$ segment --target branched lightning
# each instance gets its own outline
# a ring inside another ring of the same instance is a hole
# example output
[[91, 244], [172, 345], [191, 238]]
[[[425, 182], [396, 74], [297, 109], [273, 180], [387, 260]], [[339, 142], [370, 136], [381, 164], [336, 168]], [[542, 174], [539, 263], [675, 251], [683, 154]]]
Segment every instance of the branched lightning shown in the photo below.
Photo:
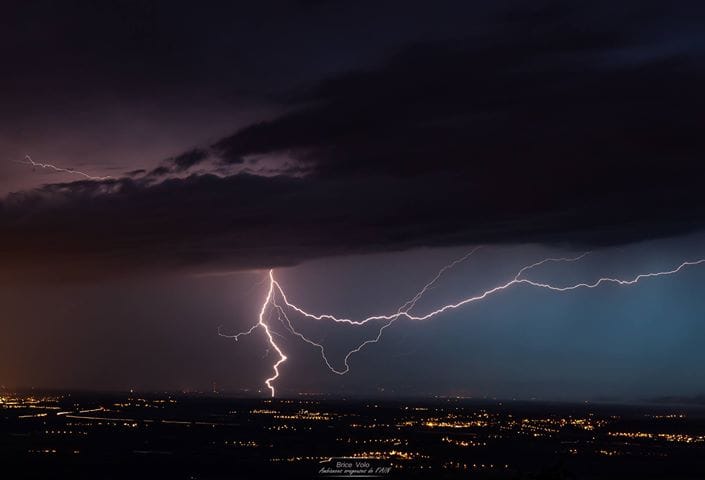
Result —
[[81, 171], [59, 167], [51, 164], [40, 163], [33, 161], [29, 155], [26, 155], [22, 161], [16, 160], [14, 162], [30, 166], [34, 168], [40, 167], [39, 168], [49, 169], [57, 172], [73, 174], [81, 176], [90, 180], [99, 181], [112, 179], [115, 177], [109, 176], [93, 176]]
[[237, 341], [241, 336], [245, 336], [253, 333], [256, 329], [261, 328], [265, 333], [268, 339], [269, 346], [277, 352], [279, 359], [273, 366], [274, 375], [264, 381], [266, 385], [270, 390], [272, 397], [276, 394], [272, 382], [279, 377], [279, 366], [287, 360], [286, 356], [278, 345], [274, 340], [274, 332], [264, 320], [268, 305], [274, 302], [274, 288], [275, 282], [273, 274], [273, 270], [269, 270], [269, 285], [267, 295], [259, 313], [258, 322], [248, 330], [234, 335], [226, 335], [221, 333], [219, 328], [219, 335], [229, 338], [233, 338]]
[[[586, 257], [590, 251], [574, 257], [546, 258], [523, 267], [509, 280], [486, 290], [479, 294], [465, 298], [455, 303], [450, 303], [424, 314], [411, 314], [420, 299], [432, 288], [447, 271], [470, 258], [480, 247], [476, 247], [465, 255], [446, 265], [410, 299], [397, 309], [395, 313], [373, 315], [363, 319], [355, 320], [328, 314], [314, 314], [291, 302], [287, 297], [281, 285], [275, 278], [273, 269], [268, 272], [269, 286], [256, 323], [247, 330], [233, 335], [224, 334], [219, 330], [219, 335], [237, 340], [252, 333], [258, 329], [262, 329], [268, 340], [268, 345], [278, 353], [279, 359], [272, 367], [274, 374], [264, 382], [274, 397], [275, 389], [272, 383], [280, 376], [279, 367], [288, 359], [274, 339], [273, 335], [278, 335], [264, 319], [270, 307], [276, 312], [277, 319], [288, 332], [319, 350], [322, 360], [330, 371], [338, 375], [344, 375], [350, 371], [349, 359], [369, 345], [379, 342], [385, 330], [398, 320], [402, 318], [413, 321], [425, 321], [441, 314], [484, 299], [517, 285], [525, 285], [557, 292], [567, 292], [584, 288], [593, 289], [605, 284], [614, 284], [622, 286], [634, 285], [645, 279], [676, 274], [685, 268], [705, 263], [705, 258], [691, 261], [685, 261], [676, 267], [665, 271], [643, 273], [627, 278], [602, 277], [590, 283], [583, 282], [562, 286], [536, 281], [525, 277], [528, 272], [547, 263], [568, 262], [576, 262]], [[354, 326], [361, 326], [371, 322], [381, 322], [375, 334], [347, 352], [343, 360], [344, 368], [336, 368], [329, 359], [324, 345], [309, 338], [297, 329], [286, 311], [294, 312], [307, 319], [318, 321], [325, 321]]]

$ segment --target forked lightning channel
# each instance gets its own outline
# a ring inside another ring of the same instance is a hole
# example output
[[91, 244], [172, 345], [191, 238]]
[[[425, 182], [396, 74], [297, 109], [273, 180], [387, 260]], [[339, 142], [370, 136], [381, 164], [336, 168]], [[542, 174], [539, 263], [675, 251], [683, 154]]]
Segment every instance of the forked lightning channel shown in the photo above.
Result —
[[[290, 300], [281, 285], [276, 279], [274, 269], [268, 271], [268, 286], [267, 293], [261, 306], [257, 322], [247, 330], [233, 335], [224, 334], [219, 330], [221, 336], [237, 340], [261, 329], [265, 334], [269, 347], [276, 352], [279, 358], [272, 366], [272, 375], [263, 381], [274, 398], [276, 391], [273, 382], [280, 377], [280, 367], [287, 361], [287, 356], [274, 338], [276, 334], [267, 320], [267, 314], [271, 309], [277, 313], [277, 319], [287, 331], [304, 342], [319, 350], [322, 360], [330, 371], [338, 375], [344, 375], [350, 371], [349, 359], [369, 345], [379, 342], [385, 330], [398, 320], [424, 321], [429, 320], [447, 311], [457, 309], [468, 304], [481, 301], [489, 297], [519, 285], [525, 285], [561, 293], [582, 289], [593, 289], [606, 284], [621, 286], [630, 286], [650, 278], [673, 275], [687, 268], [705, 263], [705, 258], [683, 262], [669, 270], [642, 273], [626, 278], [602, 277], [590, 283], [584, 282], [561, 286], [532, 280], [526, 277], [530, 271], [547, 263], [576, 262], [586, 257], [590, 252], [586, 252], [574, 257], [546, 258], [523, 267], [507, 281], [496, 285], [476, 295], [467, 297], [457, 302], [443, 305], [423, 315], [411, 313], [418, 302], [439, 279], [449, 270], [473, 256], [482, 247], [476, 247], [466, 254], [441, 268], [431, 280], [393, 313], [373, 315], [362, 319], [356, 320], [325, 313], [320, 314], [310, 313]], [[379, 325], [375, 334], [347, 352], [343, 361], [344, 368], [340, 369], [333, 366], [329, 359], [324, 345], [306, 336], [295, 326], [287, 312], [293, 312], [308, 319], [356, 326], [360, 326], [377, 321]]]
[[66, 173], [80, 176], [89, 180], [100, 181], [115, 179], [111, 176], [94, 176], [84, 172], [75, 169], [65, 168], [50, 164], [36, 162], [27, 154], [22, 161], [16, 161], [14, 162], [30, 166], [36, 168], [48, 169], [60, 173]]

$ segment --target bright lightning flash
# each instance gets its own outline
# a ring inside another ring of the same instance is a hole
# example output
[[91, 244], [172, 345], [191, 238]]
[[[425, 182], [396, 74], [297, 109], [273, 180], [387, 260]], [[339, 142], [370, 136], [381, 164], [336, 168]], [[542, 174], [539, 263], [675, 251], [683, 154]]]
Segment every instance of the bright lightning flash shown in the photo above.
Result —
[[[428, 320], [440, 314], [486, 298], [514, 286], [522, 284], [558, 292], [567, 292], [584, 288], [593, 289], [605, 284], [614, 284], [622, 286], [634, 285], [644, 279], [676, 274], [685, 268], [705, 263], [705, 258], [692, 261], [685, 261], [676, 267], [669, 270], [639, 274], [629, 278], [602, 277], [591, 283], [582, 282], [565, 286], [560, 286], [535, 281], [524, 277], [528, 272], [547, 263], [564, 262], [576, 262], [587, 256], [590, 251], [575, 257], [563, 258], [547, 258], [523, 267], [509, 281], [495, 286], [477, 295], [466, 298], [454, 303], [444, 305], [423, 315], [412, 314], [411, 311], [432, 286], [442, 277], [445, 272], [470, 258], [481, 247], [477, 247], [468, 253], [440, 269], [434, 277], [409, 300], [399, 307], [395, 313], [375, 315], [359, 320], [338, 317], [330, 314], [313, 314], [289, 301], [280, 283], [275, 278], [273, 269], [268, 272], [269, 284], [267, 294], [261, 308], [257, 322], [248, 330], [232, 335], [226, 335], [219, 331], [219, 335], [237, 340], [252, 333], [258, 329], [262, 329], [267, 337], [269, 347], [278, 353], [279, 358], [272, 367], [274, 374], [264, 382], [274, 398], [275, 390], [273, 383], [280, 375], [279, 367], [288, 359], [275, 341], [273, 335], [281, 335], [273, 330], [265, 318], [270, 308], [277, 313], [277, 318], [286, 330], [303, 341], [319, 350], [323, 361], [331, 372], [341, 376], [350, 371], [349, 358], [369, 345], [380, 341], [385, 330], [400, 318], [416, 321]], [[381, 322], [376, 334], [345, 354], [343, 370], [335, 368], [328, 359], [324, 345], [309, 338], [298, 330], [287, 314], [287, 310], [312, 320], [359, 326], [372, 322]]]
[[39, 163], [32, 160], [32, 158], [28, 155], [26, 155], [23, 161], [14, 161], [17, 163], [28, 165], [34, 168], [40, 167], [38, 168], [49, 169], [58, 172], [71, 174], [78, 175], [90, 180], [96, 181], [100, 181], [107, 180], [115, 178], [111, 176], [93, 176], [81, 171], [76, 170], [72, 169], [63, 168], [50, 164]]

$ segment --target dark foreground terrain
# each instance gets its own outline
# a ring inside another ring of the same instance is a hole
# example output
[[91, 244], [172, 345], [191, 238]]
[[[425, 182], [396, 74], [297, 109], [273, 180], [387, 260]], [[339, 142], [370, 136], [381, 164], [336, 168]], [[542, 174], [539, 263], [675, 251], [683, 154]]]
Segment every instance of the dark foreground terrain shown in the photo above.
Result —
[[368, 478], [467, 478], [520, 479], [596, 478], [705, 479], [705, 410], [692, 407], [664, 406], [633, 407], [586, 404], [575, 405], [446, 399], [390, 402], [304, 398], [285, 400], [247, 400], [205, 396], [125, 394], [18, 394], [0, 391], [0, 456], [4, 478], [149, 478], [204, 479], [271, 478], [347, 478], [364, 475]]

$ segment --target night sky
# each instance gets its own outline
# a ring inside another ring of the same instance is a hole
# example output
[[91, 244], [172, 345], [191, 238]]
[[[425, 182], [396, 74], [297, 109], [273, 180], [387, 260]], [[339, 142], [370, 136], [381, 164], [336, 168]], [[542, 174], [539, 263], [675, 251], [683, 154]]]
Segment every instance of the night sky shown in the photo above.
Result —
[[[705, 103], [705, 4], [699, 1], [354, 2], [304, 0], [271, 2], [77, 1], [4, 2], [0, 30], [0, 385], [38, 388], [211, 390], [258, 395], [277, 358], [260, 330], [236, 343], [217, 334], [245, 330], [255, 323], [267, 289], [267, 270], [272, 268], [292, 299], [309, 310], [355, 317], [394, 312], [445, 265], [481, 244], [483, 248], [445, 276], [416, 307], [421, 314], [510, 280], [522, 266], [550, 257], [593, 252], [578, 263], [544, 265], [531, 276], [562, 285], [671, 269], [684, 261], [705, 258], [704, 121]], [[289, 358], [276, 384], [282, 395], [311, 392], [352, 395], [458, 395], [561, 399], [644, 399], [705, 395], [705, 264], [634, 285], [555, 293], [522, 285], [425, 322], [398, 321], [378, 343], [354, 356], [348, 376], [330, 374], [316, 351], [279, 326], [276, 337]], [[293, 318], [308, 334], [327, 345], [334, 363], [371, 331]], [[27, 154], [35, 161], [110, 179], [99, 180], [21, 163]]]

